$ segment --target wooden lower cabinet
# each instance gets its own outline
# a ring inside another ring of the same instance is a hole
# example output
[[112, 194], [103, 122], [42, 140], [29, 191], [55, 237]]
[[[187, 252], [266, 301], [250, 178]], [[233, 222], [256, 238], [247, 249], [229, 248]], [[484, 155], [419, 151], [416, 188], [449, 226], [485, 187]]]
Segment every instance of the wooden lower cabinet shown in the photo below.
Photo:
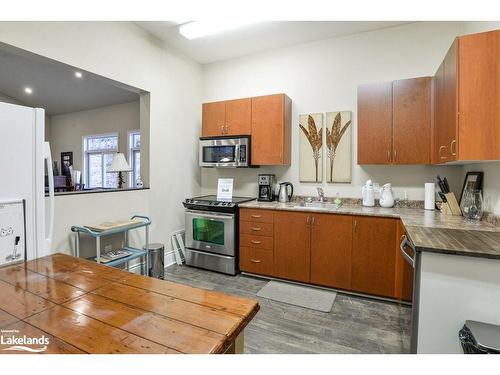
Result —
[[260, 249], [240, 246], [240, 269], [245, 272], [249, 272], [266, 276], [274, 276], [273, 269], [274, 265], [273, 258], [273, 251], [265, 249]]
[[351, 271], [352, 271], [351, 280], [352, 290], [384, 297], [395, 298], [396, 270], [396, 251], [398, 244], [398, 219], [354, 216], [353, 221], [353, 239]]
[[399, 219], [375, 217], [306, 212], [279, 211], [252, 209], [240, 209], [240, 269], [246, 272], [362, 293], [408, 301], [412, 300], [413, 276], [413, 269], [402, 257], [399, 251], [400, 238], [404, 233], [404, 228]]
[[312, 216], [311, 245], [311, 272], [310, 281], [315, 284], [349, 290], [351, 287], [351, 260], [353, 220], [352, 216], [324, 214], [315, 214]]
[[276, 277], [295, 281], [306, 282], [310, 282], [310, 249], [311, 229], [310, 225], [311, 219], [311, 213], [276, 211], [274, 214], [274, 273]]

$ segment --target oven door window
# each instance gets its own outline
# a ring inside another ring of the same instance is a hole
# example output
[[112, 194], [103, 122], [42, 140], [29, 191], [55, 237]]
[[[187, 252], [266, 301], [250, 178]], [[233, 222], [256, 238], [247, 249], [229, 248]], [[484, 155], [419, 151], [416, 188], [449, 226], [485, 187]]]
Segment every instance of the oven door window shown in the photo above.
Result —
[[224, 246], [224, 221], [220, 221], [207, 219], [203, 218], [193, 218], [193, 240], [208, 243]]
[[203, 146], [203, 162], [208, 163], [230, 163], [235, 162], [235, 146]]

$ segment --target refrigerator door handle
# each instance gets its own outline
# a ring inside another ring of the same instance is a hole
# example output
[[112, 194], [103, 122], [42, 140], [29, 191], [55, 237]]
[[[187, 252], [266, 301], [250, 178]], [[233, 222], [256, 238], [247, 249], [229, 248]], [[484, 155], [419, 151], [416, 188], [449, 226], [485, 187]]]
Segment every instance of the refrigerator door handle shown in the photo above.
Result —
[[52, 165], [53, 163], [52, 159], [50, 146], [49, 142], [44, 142], [44, 158], [47, 168], [48, 175], [49, 195], [49, 213], [48, 232], [44, 242], [45, 248], [45, 254], [50, 254], [52, 250], [52, 244], [54, 225], [54, 208], [55, 199], [54, 188], [54, 181]]

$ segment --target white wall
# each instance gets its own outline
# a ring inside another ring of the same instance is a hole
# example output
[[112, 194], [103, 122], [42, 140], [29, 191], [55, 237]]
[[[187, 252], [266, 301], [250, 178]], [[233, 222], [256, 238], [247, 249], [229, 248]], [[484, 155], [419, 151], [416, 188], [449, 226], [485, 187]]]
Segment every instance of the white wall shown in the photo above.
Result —
[[134, 24], [126, 22], [0, 22], [0, 41], [104, 76], [150, 92], [150, 154], [150, 190], [129, 192], [89, 194], [77, 196], [56, 196], [56, 227], [54, 245], [55, 250], [68, 252], [71, 246], [69, 239], [71, 225], [118, 219], [138, 213], [149, 215], [153, 221], [151, 241], [167, 243], [170, 231], [183, 227], [183, 210], [181, 202], [185, 197], [196, 195], [200, 190], [200, 173], [197, 164], [197, 138], [200, 126], [201, 78], [201, 68], [198, 64], [168, 48]]
[[[83, 171], [83, 136], [113, 133], [117, 133], [119, 142], [118, 146], [119, 152], [124, 153], [128, 161], [128, 132], [140, 129], [140, 118], [139, 101], [136, 102], [126, 103], [54, 116], [50, 116], [50, 141], [52, 154], [54, 161], [58, 161], [59, 170], [62, 171], [62, 166], [60, 162], [60, 158], [61, 152], [73, 151], [73, 163], [74, 169]], [[130, 174], [126, 173], [126, 184]], [[143, 165], [145, 170], [149, 166]]]
[[376, 31], [318, 41], [252, 55], [224, 62], [204, 65], [204, 101], [220, 100], [284, 92], [292, 98], [292, 167], [270, 167], [255, 169], [225, 171], [205, 168], [202, 172], [202, 187], [204, 192], [211, 192], [215, 189], [218, 176], [231, 176], [235, 178], [235, 194], [257, 196], [256, 183], [257, 173], [274, 172], [280, 181], [292, 181], [298, 194], [315, 195], [318, 184], [298, 183], [298, 115], [304, 113], [349, 110], [353, 112], [353, 176], [351, 184], [323, 184], [326, 194], [333, 197], [338, 191], [342, 196], [361, 197], [361, 186], [369, 177], [380, 183], [392, 182], [397, 196], [402, 197], [406, 189], [410, 199], [423, 199], [425, 182], [435, 181], [437, 174], [447, 176], [454, 191], [461, 191], [461, 166], [440, 167], [430, 166], [358, 166], [356, 161], [357, 147], [357, 113], [356, 109], [357, 85], [364, 83], [434, 75], [447, 50], [460, 30], [461, 24], [453, 22], [422, 22]]

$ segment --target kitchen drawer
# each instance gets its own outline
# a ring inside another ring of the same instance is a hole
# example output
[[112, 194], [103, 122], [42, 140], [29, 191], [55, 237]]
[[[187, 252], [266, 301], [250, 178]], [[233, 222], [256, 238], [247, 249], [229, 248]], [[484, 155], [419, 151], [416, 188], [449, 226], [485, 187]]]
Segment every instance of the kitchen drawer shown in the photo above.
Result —
[[240, 237], [240, 246], [256, 248], [271, 250], [273, 250], [273, 237], [260, 236], [245, 234], [241, 234]]
[[267, 223], [259, 223], [244, 221], [240, 221], [240, 234], [246, 234], [273, 237], [273, 224]]
[[241, 271], [258, 274], [264, 275], [273, 276], [273, 252], [266, 250], [252, 248], [241, 246], [240, 249], [240, 267]]
[[240, 220], [243, 221], [247, 221], [263, 223], [273, 223], [273, 213], [274, 212], [265, 210], [257, 209], [251, 209], [244, 208], [240, 209]]

